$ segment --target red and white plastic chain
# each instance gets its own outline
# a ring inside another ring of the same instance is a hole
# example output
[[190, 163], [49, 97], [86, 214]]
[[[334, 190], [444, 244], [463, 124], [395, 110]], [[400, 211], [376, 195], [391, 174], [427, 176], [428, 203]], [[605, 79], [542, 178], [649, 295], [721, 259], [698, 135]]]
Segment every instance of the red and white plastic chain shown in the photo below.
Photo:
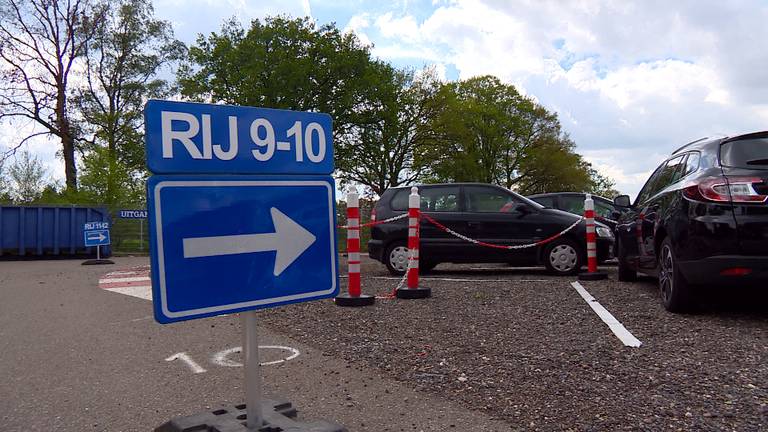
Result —
[[500, 245], [488, 243], [473, 239], [454, 231], [440, 223], [428, 215], [422, 214], [423, 217], [438, 228], [456, 237], [471, 243], [487, 247], [499, 249], [512, 250], [523, 249], [542, 245], [554, 240], [576, 227], [584, 218], [582, 217], [577, 220], [570, 226], [558, 233], [552, 236], [534, 243], [523, 245]]
[[[360, 228], [364, 227], [368, 227], [391, 222], [408, 217], [407, 213], [404, 213], [384, 220], [378, 221], [374, 221], [363, 224], [359, 224]], [[336, 228], [343, 229], [349, 229], [349, 225], [340, 225]]]

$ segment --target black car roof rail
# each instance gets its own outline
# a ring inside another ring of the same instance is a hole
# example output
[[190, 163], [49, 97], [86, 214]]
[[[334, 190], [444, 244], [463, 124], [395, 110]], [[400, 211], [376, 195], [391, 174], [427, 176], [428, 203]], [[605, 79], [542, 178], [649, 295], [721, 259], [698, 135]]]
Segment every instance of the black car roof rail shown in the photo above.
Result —
[[701, 138], [700, 138], [685, 144], [674, 151], [672, 153], [673, 155], [676, 154], [691, 145], [705, 140], [709, 138], [710, 137], [703, 137]]

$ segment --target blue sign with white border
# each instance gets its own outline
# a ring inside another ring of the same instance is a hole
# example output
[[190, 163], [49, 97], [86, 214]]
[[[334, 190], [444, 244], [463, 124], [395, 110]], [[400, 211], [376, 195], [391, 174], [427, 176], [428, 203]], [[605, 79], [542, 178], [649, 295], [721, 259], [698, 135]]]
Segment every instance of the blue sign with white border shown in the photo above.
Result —
[[99, 221], [97, 222], [86, 222], [83, 227], [84, 239], [84, 244], [86, 247], [103, 246], [111, 244], [109, 228], [109, 223]]
[[335, 217], [335, 182], [331, 176], [188, 176], [152, 176], [148, 182], [148, 207], [150, 218], [153, 301], [156, 321], [166, 323], [318, 299], [335, 297], [338, 292], [338, 272]]
[[145, 120], [147, 163], [150, 171], [159, 174], [309, 174], [327, 175], [333, 173], [332, 118], [326, 114], [273, 109], [154, 100], [150, 100], [145, 107]]

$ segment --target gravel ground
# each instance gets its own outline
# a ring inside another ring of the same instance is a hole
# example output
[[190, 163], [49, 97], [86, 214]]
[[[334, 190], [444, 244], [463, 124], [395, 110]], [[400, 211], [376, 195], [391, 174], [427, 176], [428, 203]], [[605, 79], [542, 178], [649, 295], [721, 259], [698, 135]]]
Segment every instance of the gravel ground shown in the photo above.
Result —
[[[764, 365], [768, 352], [768, 299], [755, 293], [743, 293], [726, 302], [712, 293], [705, 298], [703, 310], [695, 315], [673, 315], [662, 309], [652, 279], [630, 283], [617, 283], [614, 269], [608, 268], [612, 280], [581, 284], [644, 344], [639, 348], [624, 347], [569, 283], [574, 279], [549, 277], [540, 269], [511, 269], [506, 267], [441, 265], [421, 282], [432, 289], [433, 298], [422, 300], [396, 300], [381, 298], [370, 308], [341, 308], [328, 301], [298, 304], [261, 312], [262, 323], [318, 349], [386, 375], [415, 388], [486, 413], [509, 424], [511, 430], [768, 430], [768, 368]], [[363, 264], [363, 292], [385, 296], [398, 284], [380, 264], [366, 259]], [[346, 279], [342, 279], [342, 290], [346, 290]]]

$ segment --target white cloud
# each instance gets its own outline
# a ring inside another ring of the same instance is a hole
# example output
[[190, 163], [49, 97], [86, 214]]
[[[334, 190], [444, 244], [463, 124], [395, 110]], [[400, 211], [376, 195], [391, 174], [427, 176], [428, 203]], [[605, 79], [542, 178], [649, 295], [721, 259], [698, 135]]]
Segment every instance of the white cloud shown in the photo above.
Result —
[[389, 12], [378, 17], [375, 24], [379, 29], [380, 33], [386, 38], [390, 38], [394, 37], [401, 38], [415, 42], [419, 42], [421, 35], [419, 27], [414, 17], [410, 16], [406, 16], [398, 18], [393, 18], [393, 13]]
[[381, 36], [373, 42], [386, 44], [375, 52], [386, 60], [413, 57], [455, 67], [461, 79], [484, 74], [495, 74], [556, 112], [582, 154], [603, 172], [615, 178], [620, 189], [634, 195], [657, 164], [676, 147], [695, 138], [719, 133], [730, 134], [765, 129], [768, 102], [768, 27], [763, 24], [768, 18], [768, 4], [752, 1], [706, 3], [687, 1], [670, 3], [662, 0], [634, 1], [487, 0], [483, 1], [460, 0], [442, 3], [423, 19], [394, 10], [371, 17]]
[[355, 34], [362, 44], [369, 46], [373, 45], [370, 39], [364, 30], [370, 27], [369, 15], [366, 13], [362, 13], [364, 14], [353, 15], [343, 30], [345, 32], [351, 32]]

